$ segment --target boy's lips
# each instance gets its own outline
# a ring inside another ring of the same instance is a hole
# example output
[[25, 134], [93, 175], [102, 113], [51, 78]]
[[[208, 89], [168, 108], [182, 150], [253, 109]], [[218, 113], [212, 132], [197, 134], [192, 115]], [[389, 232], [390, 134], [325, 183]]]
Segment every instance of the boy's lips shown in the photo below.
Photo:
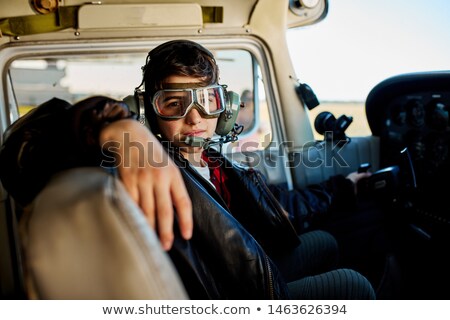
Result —
[[203, 130], [193, 130], [195, 131], [190, 131], [183, 134], [186, 136], [200, 136], [202, 135], [207, 131]]

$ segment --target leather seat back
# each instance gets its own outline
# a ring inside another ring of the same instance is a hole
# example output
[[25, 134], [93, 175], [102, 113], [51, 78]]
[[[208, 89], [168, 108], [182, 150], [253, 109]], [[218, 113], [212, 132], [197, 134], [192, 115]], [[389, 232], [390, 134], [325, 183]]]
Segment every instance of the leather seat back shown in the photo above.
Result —
[[188, 299], [187, 295], [179, 277], [167, 254], [161, 248], [156, 234], [149, 226], [143, 214], [138, 207], [131, 199], [118, 179], [100, 168], [79, 168], [66, 171], [55, 176], [52, 180], [40, 193], [22, 218], [20, 224], [20, 235], [24, 257], [25, 275], [25, 284], [29, 298], [44, 299]]

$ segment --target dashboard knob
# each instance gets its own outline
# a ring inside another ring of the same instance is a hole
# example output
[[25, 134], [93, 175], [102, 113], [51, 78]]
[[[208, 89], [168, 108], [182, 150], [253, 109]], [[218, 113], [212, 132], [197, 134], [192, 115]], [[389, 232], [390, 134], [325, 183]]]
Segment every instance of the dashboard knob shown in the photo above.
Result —
[[409, 124], [415, 127], [420, 127], [424, 125], [425, 121], [425, 108], [421, 100], [417, 99], [413, 99], [409, 101], [408, 101], [406, 105], [407, 117]]
[[437, 100], [433, 100], [427, 107], [427, 121], [429, 125], [433, 128], [437, 130], [441, 130], [445, 129], [448, 125], [449, 121], [449, 115], [448, 108], [441, 102]]
[[392, 119], [395, 124], [399, 126], [402, 126], [406, 124], [407, 116], [406, 109], [399, 105], [395, 108], [393, 108], [393, 110]]

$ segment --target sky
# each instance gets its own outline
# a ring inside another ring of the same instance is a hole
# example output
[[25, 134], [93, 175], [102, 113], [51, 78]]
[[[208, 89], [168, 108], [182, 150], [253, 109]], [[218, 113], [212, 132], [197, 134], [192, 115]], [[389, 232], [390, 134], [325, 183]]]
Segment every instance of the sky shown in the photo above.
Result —
[[[402, 73], [437, 70], [450, 70], [450, 0], [329, 0], [329, 10], [326, 18], [317, 24], [288, 31], [287, 39], [296, 74], [300, 81], [308, 84], [312, 87], [320, 101], [364, 101], [372, 88], [384, 79]], [[66, 70], [67, 76], [61, 84], [74, 87], [78, 85], [77, 91], [90, 90], [101, 92], [111, 89], [118, 91], [123, 90], [124, 80], [131, 84], [129, 92], [140, 83], [142, 77], [140, 68], [145, 59], [145, 52], [137, 61], [124, 61], [113, 66], [96, 62], [97, 73], [94, 80], [92, 73], [92, 63], [81, 63], [68, 66]], [[224, 65], [222, 69], [224, 77], [227, 70], [233, 80], [233, 90], [241, 89], [238, 79], [234, 76], [236, 70]], [[76, 81], [71, 85], [71, 79], [85, 79], [88, 71], [91, 75], [89, 81]], [[96, 86], [91, 85], [95, 80]]]
[[295, 70], [298, 78], [312, 87], [320, 100], [364, 101], [371, 89], [382, 80], [398, 74], [419, 71], [450, 70], [450, 0], [329, 0], [329, 9], [327, 17], [315, 25], [288, 31], [287, 38]]

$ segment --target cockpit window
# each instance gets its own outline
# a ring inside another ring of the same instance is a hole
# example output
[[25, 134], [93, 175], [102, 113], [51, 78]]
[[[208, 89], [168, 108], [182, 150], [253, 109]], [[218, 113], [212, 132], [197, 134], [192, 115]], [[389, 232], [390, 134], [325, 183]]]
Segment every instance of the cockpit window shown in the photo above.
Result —
[[[116, 99], [120, 99], [133, 94], [135, 88], [140, 85], [142, 78], [141, 67], [146, 60], [147, 52], [135, 53], [73, 54], [65, 56], [45, 56], [37, 58], [24, 58], [16, 60], [11, 64], [9, 71], [15, 98], [19, 107], [19, 115], [22, 115], [38, 105], [54, 97], [66, 100], [73, 103], [93, 95], [105, 95]], [[261, 83], [261, 73], [256, 61], [248, 51], [235, 49], [223, 49], [213, 51], [220, 69], [220, 83], [228, 85], [228, 90], [233, 91], [239, 94], [244, 106], [238, 116], [237, 121], [243, 128], [239, 143], [230, 145], [230, 152], [242, 150], [245, 142], [245, 149], [262, 149], [271, 135], [270, 123], [264, 89]]]
[[287, 36], [290, 53], [298, 78], [312, 87], [320, 101], [321, 105], [312, 110], [310, 120], [314, 123], [315, 116], [322, 111], [330, 111], [337, 117], [344, 114], [354, 117], [353, 122], [347, 130], [347, 134], [361, 136], [370, 135], [370, 130], [366, 120], [365, 110], [365, 101], [371, 89], [383, 80], [399, 74], [425, 71], [450, 70], [450, 44], [445, 40], [450, 29], [450, 19], [448, 19], [448, 1], [443, 0], [435, 1], [426, 6], [422, 1], [397, 0], [365, 1], [341, 0], [339, 1], [329, 1], [328, 17], [319, 23], [308, 27], [289, 30]]
[[14, 61], [9, 69], [21, 114], [38, 105], [54, 97], [64, 99], [72, 103], [92, 95], [104, 95], [119, 99], [133, 93], [134, 88], [141, 82], [141, 66], [145, 58], [146, 54], [129, 54], [123, 55], [82, 56], [44, 57], [37, 59], [22, 59]]

